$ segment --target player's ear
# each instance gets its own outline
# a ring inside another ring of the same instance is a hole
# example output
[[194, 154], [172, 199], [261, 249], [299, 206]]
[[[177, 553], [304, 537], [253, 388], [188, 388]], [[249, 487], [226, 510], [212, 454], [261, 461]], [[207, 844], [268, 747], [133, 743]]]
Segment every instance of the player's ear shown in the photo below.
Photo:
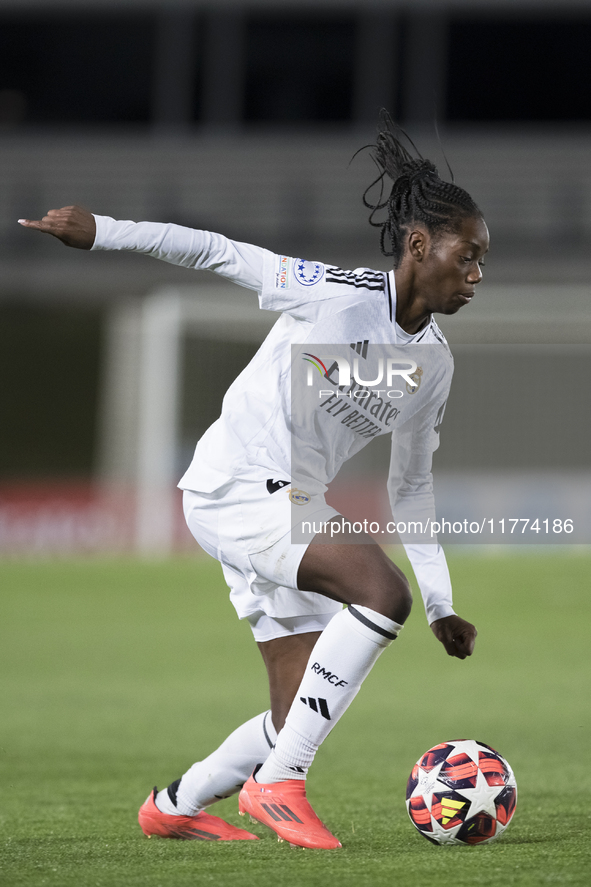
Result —
[[414, 229], [408, 236], [407, 244], [409, 253], [412, 258], [419, 262], [421, 262], [425, 256], [427, 245], [427, 236], [425, 232], [419, 229]]

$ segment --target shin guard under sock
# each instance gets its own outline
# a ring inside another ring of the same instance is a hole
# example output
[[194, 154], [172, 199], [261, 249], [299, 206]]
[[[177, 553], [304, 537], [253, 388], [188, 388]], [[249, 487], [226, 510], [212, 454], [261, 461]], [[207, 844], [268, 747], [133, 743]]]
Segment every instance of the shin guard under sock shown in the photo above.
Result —
[[256, 776], [257, 783], [270, 783], [291, 779], [304, 779], [319, 746], [353, 700], [380, 654], [397, 636], [403, 626], [368, 608], [359, 606], [351, 606], [333, 617], [314, 647], [303, 678], [274, 748]]

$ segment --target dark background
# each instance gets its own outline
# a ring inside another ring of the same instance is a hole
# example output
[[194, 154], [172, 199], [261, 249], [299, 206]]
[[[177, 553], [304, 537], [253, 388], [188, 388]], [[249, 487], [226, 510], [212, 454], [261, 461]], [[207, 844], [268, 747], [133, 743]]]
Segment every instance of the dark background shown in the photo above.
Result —
[[[157, 50], [161, 19], [157, 12], [131, 12], [0, 13], [0, 91], [5, 90], [0, 110], [6, 121], [25, 125], [150, 124], [154, 117], [153, 86], [158, 67]], [[451, 11], [443, 24], [445, 53], [437, 114], [442, 122], [519, 121], [587, 121], [591, 119], [591, 14], [557, 9], [551, 14], [471, 14]], [[248, 13], [241, 25], [245, 30], [241, 123], [280, 123], [351, 122], [353, 118], [353, 68], [360, 16], [353, 12]], [[193, 98], [188, 117], [197, 124], [204, 119], [200, 97], [203, 75], [201, 61], [210, 23], [206, 11], [185, 12], [185, 27], [190, 29], [194, 50], [192, 62]], [[395, 96], [390, 109], [399, 120], [405, 111], [400, 101], [409, 67], [407, 63], [409, 20], [407, 12], [394, 12]]]

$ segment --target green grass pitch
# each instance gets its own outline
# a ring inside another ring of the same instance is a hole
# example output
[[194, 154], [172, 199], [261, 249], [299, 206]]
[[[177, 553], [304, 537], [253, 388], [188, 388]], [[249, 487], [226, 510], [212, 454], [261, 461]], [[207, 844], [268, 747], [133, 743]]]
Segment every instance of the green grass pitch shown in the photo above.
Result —
[[[263, 840], [244, 845], [144, 839], [137, 824], [137, 810], [155, 782], [162, 787], [215, 747], [235, 726], [267, 707], [266, 675], [247, 626], [235, 620], [217, 563], [199, 558], [157, 563], [118, 561], [1, 563], [0, 796], [0, 881], [3, 886], [181, 887], [204, 884], [311, 887], [529, 885], [590, 885], [591, 774], [589, 629], [591, 556], [586, 551], [532, 552], [526, 555], [449, 553], [457, 610], [480, 628], [475, 657], [464, 662], [448, 658], [428, 630], [419, 600], [400, 639], [383, 655], [352, 706], [321, 749], [308, 779], [308, 794], [319, 815], [344, 843], [341, 851], [293, 850], [260, 825], [251, 826]], [[481, 739], [505, 754], [516, 772], [519, 796], [516, 815], [505, 836], [491, 846], [434, 848], [415, 831], [405, 812], [404, 789], [410, 769], [422, 752], [442, 740], [462, 737]], [[214, 811], [239, 825], [236, 797], [220, 803]]]

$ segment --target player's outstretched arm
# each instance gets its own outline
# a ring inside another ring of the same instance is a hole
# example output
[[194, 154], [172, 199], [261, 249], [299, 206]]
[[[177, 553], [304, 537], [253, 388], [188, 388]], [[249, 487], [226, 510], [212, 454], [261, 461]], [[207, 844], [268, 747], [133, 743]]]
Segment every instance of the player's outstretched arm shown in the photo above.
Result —
[[442, 643], [448, 655], [463, 659], [472, 655], [477, 634], [475, 626], [455, 614], [434, 621], [430, 626], [437, 639]]
[[58, 209], [51, 210], [40, 220], [18, 219], [18, 221], [22, 226], [50, 234], [58, 239], [67, 246], [82, 249], [90, 250], [94, 243], [96, 235], [96, 225], [94, 217], [90, 212], [78, 206], [69, 206]]
[[[129, 251], [149, 256], [179, 266], [196, 270], [210, 270], [247, 288], [260, 292], [263, 285], [264, 258], [267, 251], [251, 244], [235, 242], [219, 234], [177, 225], [171, 223], [135, 222], [128, 220], [116, 220], [106, 216], [92, 214], [78, 205], [49, 211], [43, 219], [36, 221], [20, 219], [19, 224], [52, 235], [68, 246], [89, 250]], [[273, 254], [267, 253], [272, 260]]]

